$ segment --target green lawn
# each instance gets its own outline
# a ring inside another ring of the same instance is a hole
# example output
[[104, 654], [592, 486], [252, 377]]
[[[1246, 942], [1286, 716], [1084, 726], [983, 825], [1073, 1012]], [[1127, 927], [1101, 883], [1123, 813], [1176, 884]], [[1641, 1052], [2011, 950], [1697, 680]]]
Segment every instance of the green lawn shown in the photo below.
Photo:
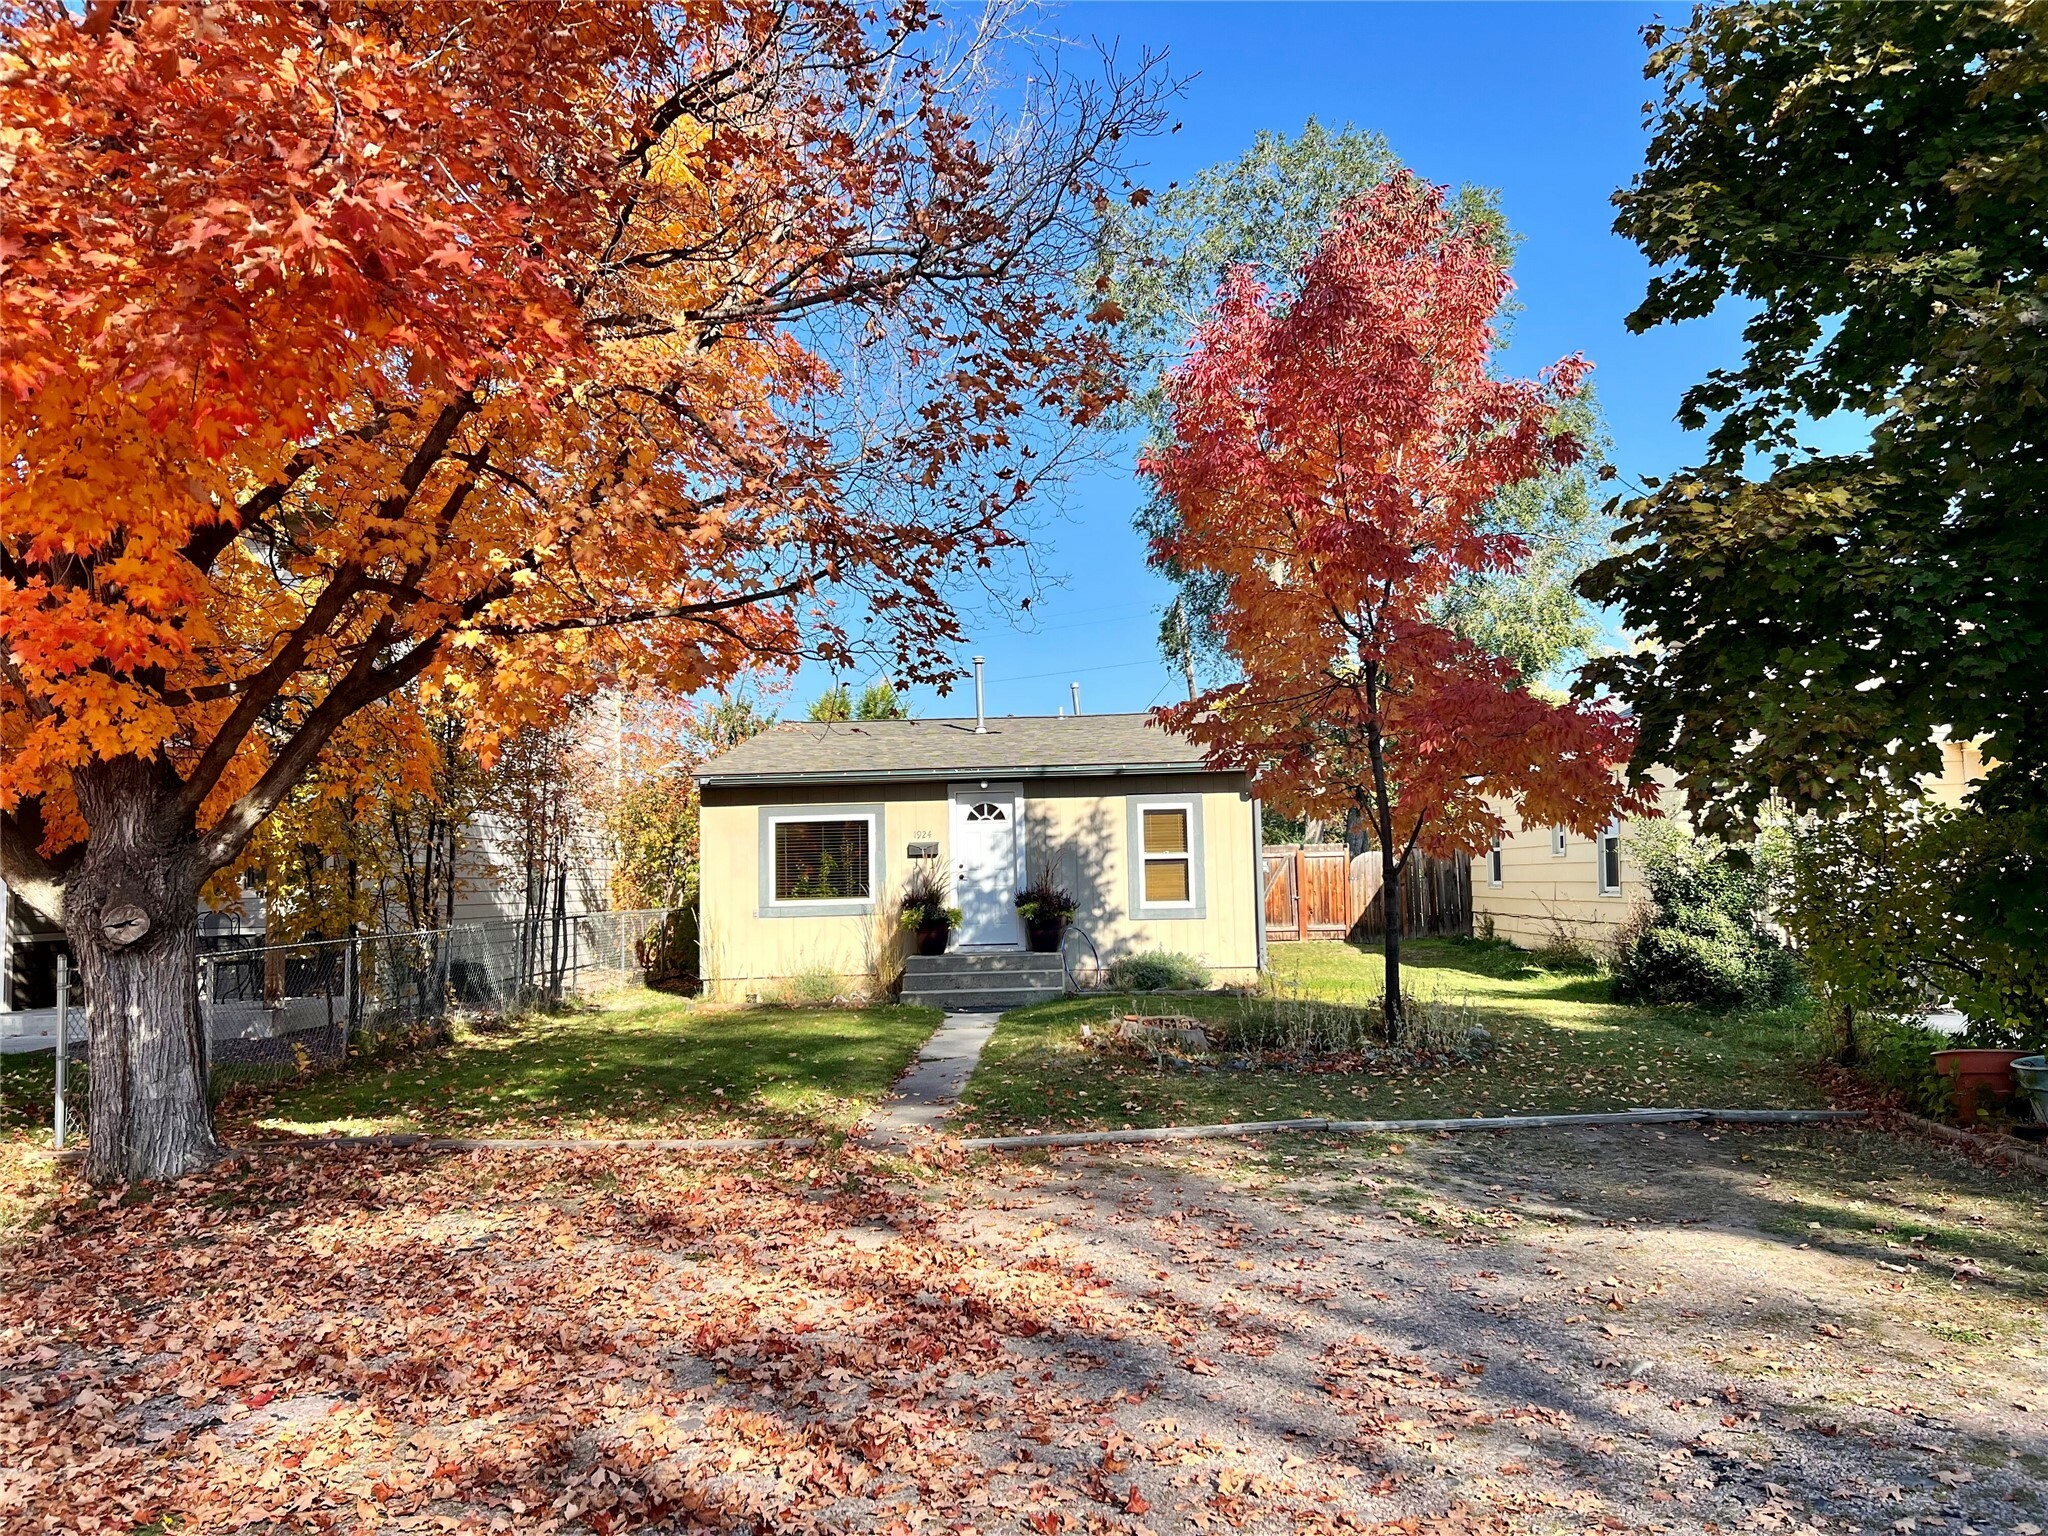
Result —
[[604, 1007], [555, 1016], [533, 1016], [485, 1034], [461, 1027], [453, 1044], [388, 1060], [355, 1062], [342, 1071], [231, 1098], [220, 1117], [229, 1137], [408, 1131], [473, 1136], [836, 1134], [850, 1129], [899, 1076], [940, 1020], [935, 1010], [905, 1007], [835, 1009], [719, 1008], [655, 992], [633, 992]]
[[[0, 1054], [0, 1132], [46, 1131], [51, 1126], [54, 1085], [54, 1052]], [[74, 1075], [68, 1087], [82, 1098], [85, 1087], [84, 1073]]]
[[[1799, 1019], [1795, 1009], [1729, 1017], [1615, 1004], [1603, 976], [1548, 971], [1505, 945], [1417, 939], [1403, 949], [1408, 995], [1464, 1004], [1495, 1038], [1497, 1048], [1484, 1061], [1364, 1072], [1160, 1071], [1141, 1058], [1082, 1050], [1078, 1034], [1084, 1022], [1099, 1029], [1125, 1011], [1176, 1012], [1227, 1022], [1255, 1003], [1215, 996], [1177, 998], [1079, 997], [1017, 1010], [1004, 1017], [965, 1095], [954, 1125], [974, 1134], [1300, 1117], [1377, 1118], [1664, 1107], [1808, 1107], [1823, 1100], [1798, 1071]], [[1381, 993], [1383, 965], [1377, 950], [1327, 943], [1273, 946], [1270, 963], [1280, 992], [1335, 1002], [1369, 1002]]]

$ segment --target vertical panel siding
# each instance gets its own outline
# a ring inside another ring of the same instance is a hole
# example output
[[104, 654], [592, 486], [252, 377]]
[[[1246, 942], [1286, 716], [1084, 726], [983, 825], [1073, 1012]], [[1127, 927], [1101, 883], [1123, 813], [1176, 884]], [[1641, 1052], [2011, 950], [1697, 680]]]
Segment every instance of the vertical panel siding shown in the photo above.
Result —
[[[813, 969], [829, 970], [852, 986], [883, 988], [897, 980], [905, 947], [897, 919], [899, 896], [912, 867], [903, 850], [912, 838], [939, 842], [942, 864], [951, 869], [947, 782], [909, 784], [833, 784], [816, 788], [717, 789], [706, 792], [701, 824], [703, 967], [708, 995], [730, 1001], [771, 994], [788, 978]], [[1255, 978], [1260, 887], [1255, 867], [1252, 807], [1237, 776], [1161, 775], [1025, 780], [1026, 875], [1035, 875], [1048, 861], [1081, 903], [1074, 922], [1093, 939], [1104, 963], [1141, 950], [1164, 949], [1193, 955], [1225, 981]], [[874, 913], [850, 917], [758, 916], [760, 808], [854, 802], [884, 806], [882, 889]], [[1128, 796], [1179, 793], [1200, 797], [1205, 916], [1183, 920], [1136, 920], [1131, 914]], [[1087, 947], [1077, 942], [1070, 954], [1086, 965]]]

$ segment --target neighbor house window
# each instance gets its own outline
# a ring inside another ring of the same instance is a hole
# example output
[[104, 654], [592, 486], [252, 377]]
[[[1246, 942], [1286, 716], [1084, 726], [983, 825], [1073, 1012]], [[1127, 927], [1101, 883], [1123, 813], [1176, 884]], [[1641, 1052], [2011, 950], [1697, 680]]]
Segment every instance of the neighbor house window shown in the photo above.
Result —
[[1499, 836], [1494, 836], [1488, 855], [1488, 884], [1493, 887], [1501, 887], [1504, 882], [1503, 859], [1503, 839]]
[[1562, 857], [1566, 855], [1567, 849], [1567, 837], [1566, 828], [1552, 828], [1551, 839], [1551, 851], [1553, 857]]
[[1597, 842], [1599, 889], [1602, 895], [1619, 895], [1621, 890], [1620, 845], [1620, 825], [1617, 820], [1602, 831]]
[[1191, 903], [1193, 896], [1191, 817], [1187, 805], [1148, 807], [1142, 810], [1143, 897], [1146, 905], [1174, 905]]
[[871, 898], [873, 821], [868, 817], [823, 819], [777, 819], [773, 825], [773, 898], [776, 903], [865, 900]]

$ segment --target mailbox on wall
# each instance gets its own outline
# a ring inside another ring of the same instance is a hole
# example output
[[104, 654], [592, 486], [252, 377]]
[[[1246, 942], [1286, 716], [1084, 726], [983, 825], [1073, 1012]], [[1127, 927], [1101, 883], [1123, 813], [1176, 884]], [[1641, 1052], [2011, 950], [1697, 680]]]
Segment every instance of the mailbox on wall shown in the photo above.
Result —
[[907, 844], [906, 857], [913, 860], [938, 858], [938, 845], [936, 841], [914, 841]]

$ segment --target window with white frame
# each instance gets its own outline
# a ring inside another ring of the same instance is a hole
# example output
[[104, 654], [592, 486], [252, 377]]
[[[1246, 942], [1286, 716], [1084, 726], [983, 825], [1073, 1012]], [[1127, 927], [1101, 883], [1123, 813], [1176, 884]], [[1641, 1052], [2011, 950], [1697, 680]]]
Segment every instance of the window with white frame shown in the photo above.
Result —
[[1185, 803], [1145, 805], [1141, 810], [1141, 889], [1145, 906], [1186, 906], [1194, 903], [1192, 806]]
[[1497, 834], [1493, 839], [1488, 854], [1488, 885], [1497, 888], [1502, 886], [1504, 882], [1503, 853], [1503, 838]]
[[1551, 852], [1553, 857], [1564, 857], [1567, 852], [1567, 832], [1565, 828], [1559, 827], [1551, 829]]
[[1597, 842], [1599, 890], [1601, 895], [1619, 895], [1621, 891], [1620, 842], [1621, 835], [1620, 824], [1618, 819], [1602, 831]]
[[822, 818], [778, 817], [773, 820], [772, 847], [773, 865], [772, 898], [776, 904], [861, 901], [872, 897], [872, 854], [874, 823], [870, 816]]

